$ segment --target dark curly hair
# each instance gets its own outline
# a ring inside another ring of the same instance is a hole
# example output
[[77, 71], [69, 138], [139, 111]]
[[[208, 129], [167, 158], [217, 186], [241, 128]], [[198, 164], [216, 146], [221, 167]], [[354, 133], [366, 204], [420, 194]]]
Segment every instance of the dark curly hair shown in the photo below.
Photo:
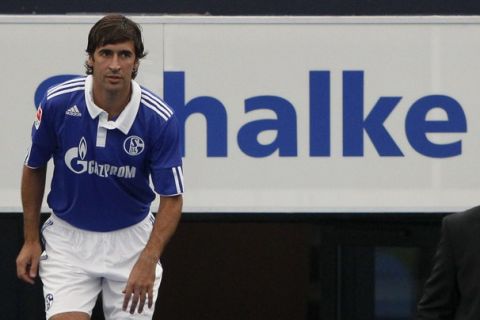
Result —
[[[119, 14], [111, 14], [104, 17], [97, 22], [95, 24], [91, 29], [88, 36], [88, 42], [86, 51], [90, 57], [93, 57], [95, 51], [98, 47], [110, 44], [114, 44], [129, 41], [134, 41], [135, 57], [137, 61], [146, 56], [142, 39], [141, 27], [136, 23], [124, 16]], [[93, 68], [85, 61], [86, 74], [88, 75], [93, 73]], [[132, 80], [136, 77], [138, 69], [134, 69], [132, 75]]]

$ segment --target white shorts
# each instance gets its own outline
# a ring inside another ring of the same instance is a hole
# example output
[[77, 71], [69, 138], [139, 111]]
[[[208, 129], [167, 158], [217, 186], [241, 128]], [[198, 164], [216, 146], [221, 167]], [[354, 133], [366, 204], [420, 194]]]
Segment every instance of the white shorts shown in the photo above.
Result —
[[[83, 312], [91, 315], [99, 293], [102, 292], [103, 308], [106, 320], [141, 319], [152, 319], [154, 308], [150, 309], [146, 306], [141, 314], [136, 313], [132, 315], [122, 309], [124, 294], [122, 293], [134, 264], [148, 241], [153, 225], [154, 219], [152, 215], [147, 216], [144, 220], [130, 227], [110, 232], [93, 232], [80, 229], [73, 226], [52, 214], [42, 227], [42, 234], [45, 245], [45, 250], [41, 256], [39, 273], [43, 286], [47, 319], [56, 314], [67, 312]], [[153, 291], [155, 303], [162, 276], [162, 267], [159, 261], [156, 270], [156, 278]]]

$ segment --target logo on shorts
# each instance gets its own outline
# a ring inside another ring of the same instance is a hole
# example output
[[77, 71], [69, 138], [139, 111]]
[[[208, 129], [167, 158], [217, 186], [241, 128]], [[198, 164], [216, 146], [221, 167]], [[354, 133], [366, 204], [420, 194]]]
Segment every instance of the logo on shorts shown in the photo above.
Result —
[[138, 155], [144, 151], [145, 146], [144, 142], [140, 137], [136, 136], [130, 136], [125, 139], [123, 146], [126, 153], [132, 156], [134, 156]]
[[48, 311], [51, 307], [53, 304], [53, 299], [54, 301], [53, 294], [50, 293], [45, 296], [45, 303], [46, 311]]

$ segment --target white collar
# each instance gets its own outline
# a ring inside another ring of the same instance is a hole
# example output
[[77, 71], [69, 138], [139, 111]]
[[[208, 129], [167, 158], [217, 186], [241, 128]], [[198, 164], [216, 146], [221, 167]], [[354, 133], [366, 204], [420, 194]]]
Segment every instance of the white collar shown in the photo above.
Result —
[[141, 95], [141, 87], [133, 80], [131, 81], [132, 89], [132, 93], [130, 101], [115, 121], [109, 121], [107, 112], [96, 105], [93, 100], [92, 89], [93, 83], [93, 79], [91, 75], [86, 77], [85, 86], [85, 100], [88, 111], [92, 119], [94, 119], [100, 115], [99, 122], [99, 126], [102, 126], [108, 129], [113, 129], [117, 128], [125, 134], [128, 133], [136, 117], [140, 105]]

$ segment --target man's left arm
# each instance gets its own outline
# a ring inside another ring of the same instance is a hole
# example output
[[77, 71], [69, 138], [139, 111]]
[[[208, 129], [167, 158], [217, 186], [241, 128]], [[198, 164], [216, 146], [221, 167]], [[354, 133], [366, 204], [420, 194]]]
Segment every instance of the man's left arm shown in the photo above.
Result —
[[128, 305], [131, 299], [130, 307], [128, 311], [133, 314], [138, 305], [138, 312], [141, 313], [148, 299], [148, 307], [152, 309], [153, 303], [153, 290], [157, 263], [161, 256], [167, 244], [174, 233], [180, 220], [182, 210], [183, 200], [182, 195], [168, 196], [160, 196], [160, 204], [149, 240], [140, 255], [130, 274], [126, 287], [124, 291], [125, 296], [123, 305], [123, 309], [127, 311]]

